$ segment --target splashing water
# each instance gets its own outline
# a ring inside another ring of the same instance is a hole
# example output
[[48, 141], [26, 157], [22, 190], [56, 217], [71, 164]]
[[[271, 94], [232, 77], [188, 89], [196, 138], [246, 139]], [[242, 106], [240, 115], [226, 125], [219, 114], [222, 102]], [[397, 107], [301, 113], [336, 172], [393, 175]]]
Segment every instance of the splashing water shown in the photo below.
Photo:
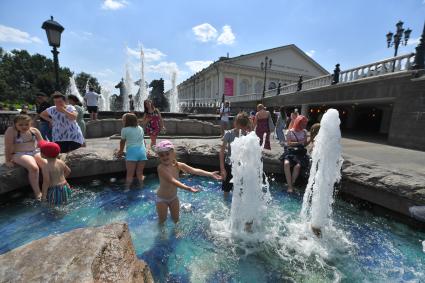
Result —
[[98, 107], [99, 111], [105, 111], [105, 105], [106, 103], [104, 98], [102, 94], [102, 92], [99, 96], [98, 103]]
[[177, 73], [178, 72], [174, 71], [172, 73], [171, 83], [172, 81], [172, 91], [170, 97], [170, 111], [175, 113], [180, 112], [180, 110], [178, 98], [178, 91], [176, 83], [176, 79]]
[[308, 184], [304, 195], [301, 216], [305, 223], [310, 221], [312, 227], [319, 229], [326, 227], [329, 223], [329, 219], [332, 213], [332, 205], [334, 201], [333, 193], [335, 183], [339, 181], [341, 177], [341, 169], [342, 163], [341, 150], [341, 139], [339, 114], [337, 110], [333, 109], [329, 109], [323, 116], [319, 132], [315, 139], [315, 143], [312, 155], [312, 164]]
[[124, 89], [123, 96], [122, 102], [123, 100], [122, 111], [127, 112], [129, 111], [129, 99], [128, 97], [131, 93], [132, 95], [132, 89], [133, 83], [130, 72], [130, 68], [129, 64], [126, 64], [126, 74], [124, 84]]
[[83, 98], [79, 92], [77, 87], [76, 84], [75, 79], [72, 75], [70, 78], [69, 76], [69, 84], [68, 88], [66, 92], [67, 95], [74, 95], [79, 99], [82, 104], [84, 102]]
[[102, 92], [101, 94], [104, 100], [104, 107], [103, 111], [110, 111], [110, 91], [106, 89], [103, 86], [102, 88]]
[[245, 238], [259, 238], [255, 236], [263, 233], [265, 229], [263, 225], [267, 207], [267, 203], [270, 199], [270, 194], [268, 189], [269, 185], [266, 176], [263, 183], [263, 176], [262, 147], [260, 146], [259, 139], [254, 131], [247, 135], [236, 138], [231, 145], [232, 154], [230, 158], [232, 163], [232, 173], [233, 177], [232, 181], [234, 186], [231, 209], [230, 224], [231, 231], [234, 236]]
[[147, 91], [145, 82], [144, 65], [144, 53], [142, 45], [140, 48], [141, 49], [140, 54], [141, 65], [140, 66], [140, 78], [139, 89], [136, 95], [135, 100], [135, 110], [138, 111], [144, 111], [144, 107], [143, 104], [146, 99], [148, 99]]

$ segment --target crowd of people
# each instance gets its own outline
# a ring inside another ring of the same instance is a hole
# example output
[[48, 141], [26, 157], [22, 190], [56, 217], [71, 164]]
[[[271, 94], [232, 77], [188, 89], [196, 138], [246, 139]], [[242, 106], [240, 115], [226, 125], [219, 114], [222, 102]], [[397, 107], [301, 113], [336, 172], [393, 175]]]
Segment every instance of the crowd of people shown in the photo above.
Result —
[[[160, 112], [149, 99], [144, 102], [145, 113], [140, 121], [134, 112], [125, 113], [122, 118], [121, 140], [115, 156], [120, 157], [126, 156], [126, 188], [130, 189], [135, 179], [143, 186], [144, 177], [143, 172], [149, 154], [159, 158], [158, 173], [160, 184], [157, 194], [156, 204], [159, 222], [164, 222], [169, 210], [174, 223], [179, 220], [179, 201], [177, 195], [177, 187], [192, 192], [198, 192], [196, 188], [190, 187], [178, 181], [179, 172], [211, 177], [222, 182], [222, 190], [226, 198], [232, 189], [231, 143], [240, 135], [255, 131], [264, 149], [271, 150], [270, 138], [273, 132], [284, 150], [280, 158], [288, 186], [288, 192], [293, 192], [295, 182], [300, 175], [306, 174], [310, 163], [306, 146], [313, 141], [320, 125], [313, 125], [309, 140], [306, 128], [308, 120], [295, 109], [288, 117], [283, 107], [276, 113], [271, 113], [261, 104], [257, 105], [257, 111], [249, 114], [243, 112], [237, 113], [230, 130], [230, 106], [228, 102], [224, 103], [220, 111], [220, 120], [222, 131], [222, 143], [219, 155], [220, 171], [210, 172], [191, 167], [176, 160], [173, 144], [168, 139], [157, 144], [157, 136], [166, 129]], [[71, 190], [66, 178], [70, 173], [70, 169], [57, 157], [61, 153], [66, 153], [85, 146], [85, 137], [86, 127], [84, 119], [84, 110], [82, 102], [74, 95], [65, 96], [59, 92], [55, 92], [51, 97], [53, 104], [50, 104], [49, 96], [43, 93], [37, 94], [38, 129], [32, 126], [32, 118], [25, 114], [20, 114], [15, 117], [13, 124], [5, 133], [5, 149], [6, 165], [10, 167], [17, 165], [27, 168], [29, 181], [36, 199], [48, 201], [51, 205], [59, 205], [69, 200]], [[91, 88], [84, 98], [91, 120], [97, 120], [97, 100], [100, 96]], [[145, 132], [150, 138], [150, 144], [147, 148], [145, 141]], [[42, 172], [42, 182], [38, 179]]]

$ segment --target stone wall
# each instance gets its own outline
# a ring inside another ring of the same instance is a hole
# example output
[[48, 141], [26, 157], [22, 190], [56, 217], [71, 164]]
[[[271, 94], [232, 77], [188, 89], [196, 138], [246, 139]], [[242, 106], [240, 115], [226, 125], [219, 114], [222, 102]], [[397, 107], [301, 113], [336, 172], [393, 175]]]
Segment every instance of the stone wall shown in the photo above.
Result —
[[154, 282], [150, 270], [146, 263], [137, 258], [127, 224], [117, 223], [99, 227], [78, 229], [59, 235], [52, 235], [29, 243], [0, 256], [0, 282], [112, 282], [120, 282], [124, 283], [131, 282]]
[[[164, 122], [166, 129], [166, 135], [191, 136], [220, 136], [220, 126], [214, 124], [209, 122], [192, 119], [188, 119], [166, 118]], [[109, 137], [116, 134], [120, 134], [122, 127], [122, 120], [118, 119], [105, 119], [101, 120], [93, 121], [87, 123], [86, 130], [86, 138], [92, 138]]]

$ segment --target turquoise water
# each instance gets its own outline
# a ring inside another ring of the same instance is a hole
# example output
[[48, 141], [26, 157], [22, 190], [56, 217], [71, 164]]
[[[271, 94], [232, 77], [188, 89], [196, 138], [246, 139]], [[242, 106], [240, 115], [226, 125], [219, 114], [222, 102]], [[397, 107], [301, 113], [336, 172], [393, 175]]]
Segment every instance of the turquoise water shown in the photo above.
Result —
[[358, 209], [342, 201], [335, 201], [332, 230], [324, 231], [324, 237], [320, 240], [310, 236], [298, 217], [302, 200], [300, 196], [282, 193], [279, 184], [271, 181], [271, 193], [273, 200], [269, 205], [266, 229], [260, 239], [247, 242], [232, 238], [228, 228], [230, 211], [230, 201], [223, 201], [219, 183], [206, 178], [185, 176], [183, 182], [201, 187], [203, 191], [197, 194], [179, 191], [180, 202], [191, 204], [191, 209], [181, 210], [181, 221], [176, 228], [169, 219], [165, 228], [158, 228], [154, 202], [158, 181], [156, 175], [148, 175], [144, 189], [135, 189], [125, 192], [122, 185], [103, 180], [98, 180], [82, 185], [76, 185], [72, 202], [60, 209], [48, 208], [29, 199], [20, 199], [0, 206], [0, 254], [36, 239], [52, 234], [62, 233], [76, 228], [102, 225], [122, 221], [128, 222], [137, 255], [148, 263], [157, 282], [329, 282], [333, 281], [352, 282], [425, 282], [425, 254], [422, 250], [422, 242], [425, 238], [425, 234], [413, 230], [403, 225]]

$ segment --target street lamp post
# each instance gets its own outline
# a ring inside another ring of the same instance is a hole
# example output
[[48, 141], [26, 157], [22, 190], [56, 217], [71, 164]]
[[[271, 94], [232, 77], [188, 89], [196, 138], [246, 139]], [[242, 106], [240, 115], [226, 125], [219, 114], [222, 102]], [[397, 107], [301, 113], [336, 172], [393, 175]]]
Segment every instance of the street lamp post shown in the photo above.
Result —
[[58, 46], [60, 48], [61, 34], [64, 30], [64, 27], [62, 26], [57, 22], [53, 20], [53, 16], [51, 16], [51, 19], [44, 22], [43, 21], [42, 27], [46, 32], [46, 34], [48, 39], [49, 45], [53, 47], [52, 51], [54, 59], [55, 75], [55, 79], [56, 81], [55, 86], [55, 90], [59, 91], [60, 87], [59, 80], [59, 66], [58, 57], [59, 51], [57, 51]]
[[268, 56], [266, 56], [264, 62], [261, 62], [261, 70], [264, 70], [264, 82], [263, 86], [262, 101], [264, 100], [265, 96], [266, 87], [267, 71], [269, 69], [271, 69], [272, 61], [272, 59], [269, 59]]
[[[407, 43], [410, 37], [412, 30], [409, 28], [405, 30], [404, 31], [403, 26], [404, 22], [400, 21], [395, 25], [397, 29], [395, 34], [391, 32], [388, 32], [386, 36], [387, 40], [387, 48], [389, 48], [393, 45], [395, 50], [394, 53], [394, 57], [396, 57], [398, 52], [399, 45], [407, 45]], [[392, 70], [394, 73], [395, 67], [395, 62], [394, 60]], [[403, 32], [404, 34], [404, 41], [403, 38]]]

